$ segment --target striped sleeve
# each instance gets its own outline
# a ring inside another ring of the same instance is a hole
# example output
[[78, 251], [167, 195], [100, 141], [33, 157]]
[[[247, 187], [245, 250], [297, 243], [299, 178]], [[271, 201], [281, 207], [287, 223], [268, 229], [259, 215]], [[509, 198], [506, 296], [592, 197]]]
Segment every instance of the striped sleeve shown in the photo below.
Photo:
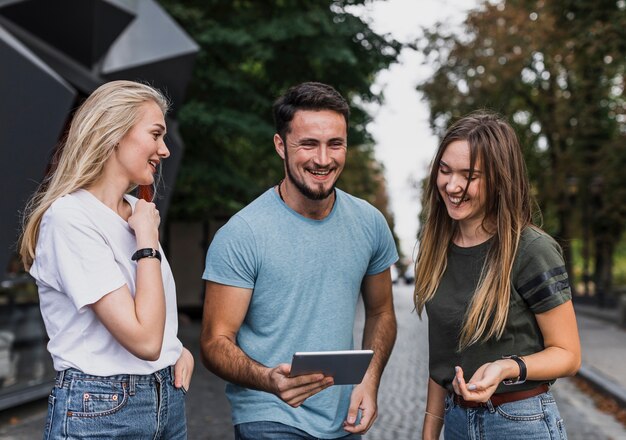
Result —
[[530, 309], [536, 314], [545, 312], [559, 305], [571, 300], [571, 289], [560, 246], [549, 236], [542, 234], [537, 237], [523, 250], [524, 254], [521, 259], [520, 269], [514, 285], [518, 293], [524, 300]]

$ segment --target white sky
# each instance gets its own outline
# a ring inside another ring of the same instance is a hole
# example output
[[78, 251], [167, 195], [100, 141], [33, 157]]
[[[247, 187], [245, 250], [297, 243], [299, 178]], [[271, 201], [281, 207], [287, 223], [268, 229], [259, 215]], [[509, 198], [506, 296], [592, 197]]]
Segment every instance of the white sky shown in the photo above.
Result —
[[[431, 67], [423, 64], [423, 55], [414, 51], [405, 49], [400, 56], [400, 61], [378, 75], [375, 86], [383, 88], [386, 103], [372, 111], [373, 121], [368, 127], [376, 143], [376, 156], [385, 166], [391, 207], [395, 220], [395, 231], [400, 240], [400, 246], [405, 256], [412, 258], [418, 227], [419, 195], [410, 183], [421, 180], [427, 173], [428, 167], [437, 147], [438, 140], [432, 133], [428, 123], [429, 108], [415, 89], [416, 85], [428, 77], [432, 71]], [[466, 12], [477, 5], [477, 0], [388, 0], [375, 2], [366, 8], [363, 15], [372, 19], [371, 27], [378, 33], [388, 33], [401, 42], [414, 41], [422, 27], [429, 27], [439, 20], [451, 25], [459, 25], [464, 20]]]

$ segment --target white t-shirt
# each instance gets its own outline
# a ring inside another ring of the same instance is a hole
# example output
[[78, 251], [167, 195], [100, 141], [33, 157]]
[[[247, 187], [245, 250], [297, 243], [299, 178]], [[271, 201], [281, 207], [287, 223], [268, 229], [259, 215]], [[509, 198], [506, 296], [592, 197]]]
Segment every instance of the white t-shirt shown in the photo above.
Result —
[[[137, 248], [135, 234], [126, 221], [86, 190], [80, 190], [56, 200], [43, 216], [36, 248], [36, 255], [30, 273], [38, 284], [41, 312], [49, 338], [48, 349], [52, 356], [55, 370], [59, 371], [72, 367], [88, 374], [103, 376], [122, 374], [149, 374], [176, 363], [183, 347], [177, 336], [177, 318], [176, 291], [171, 269], [163, 253], [161, 268], [166, 299], [166, 319], [164, 337], [160, 358], [155, 361], [146, 361], [138, 358], [125, 349], [104, 326], [89, 306], [125, 284], [134, 297], [137, 263], [130, 258]], [[137, 198], [127, 195], [126, 199], [134, 209]]]

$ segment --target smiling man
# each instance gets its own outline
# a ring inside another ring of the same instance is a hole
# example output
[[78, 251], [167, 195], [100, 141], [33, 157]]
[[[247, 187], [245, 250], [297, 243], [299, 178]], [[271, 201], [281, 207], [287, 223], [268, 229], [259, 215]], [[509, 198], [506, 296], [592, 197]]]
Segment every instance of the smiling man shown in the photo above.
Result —
[[[395, 341], [396, 325], [391, 288], [390, 267], [398, 258], [392, 235], [382, 214], [368, 203], [334, 187], [346, 161], [349, 105], [336, 90], [325, 84], [310, 82], [292, 87], [274, 103], [275, 149], [284, 162], [285, 178], [238, 213], [217, 233], [208, 251], [204, 275], [206, 290], [201, 341], [203, 360], [207, 368], [229, 382], [226, 391], [231, 404], [236, 439], [307, 439], [358, 438], [370, 428], [377, 415], [377, 393], [382, 373]], [[366, 318], [362, 348], [372, 349], [375, 354], [362, 382], [355, 386], [333, 385], [333, 379], [319, 373], [290, 377], [290, 361], [295, 351], [353, 350], [353, 327], [359, 294], [363, 299]]]

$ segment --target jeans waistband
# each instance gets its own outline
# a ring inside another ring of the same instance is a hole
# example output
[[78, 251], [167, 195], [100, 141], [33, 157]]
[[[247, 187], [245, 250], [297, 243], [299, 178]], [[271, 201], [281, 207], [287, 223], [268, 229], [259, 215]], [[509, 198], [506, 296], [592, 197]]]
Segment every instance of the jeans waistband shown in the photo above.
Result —
[[55, 385], [57, 388], [61, 388], [70, 382], [74, 379], [91, 380], [107, 381], [125, 383], [129, 385], [130, 395], [134, 394], [135, 388], [135, 384], [145, 382], [157, 382], [161, 383], [165, 382], [169, 379], [173, 384], [174, 374], [174, 366], [169, 366], [150, 374], [141, 375], [127, 374], [104, 376], [92, 375], [84, 373], [77, 369], [71, 368], [57, 372], [56, 376]]
[[467, 401], [461, 396], [454, 393], [452, 395], [454, 402], [462, 408], [493, 408], [503, 404], [517, 401], [537, 396], [546, 392], [549, 391], [549, 384], [542, 384], [534, 388], [526, 390], [496, 394], [492, 395], [490, 399], [486, 402]]

